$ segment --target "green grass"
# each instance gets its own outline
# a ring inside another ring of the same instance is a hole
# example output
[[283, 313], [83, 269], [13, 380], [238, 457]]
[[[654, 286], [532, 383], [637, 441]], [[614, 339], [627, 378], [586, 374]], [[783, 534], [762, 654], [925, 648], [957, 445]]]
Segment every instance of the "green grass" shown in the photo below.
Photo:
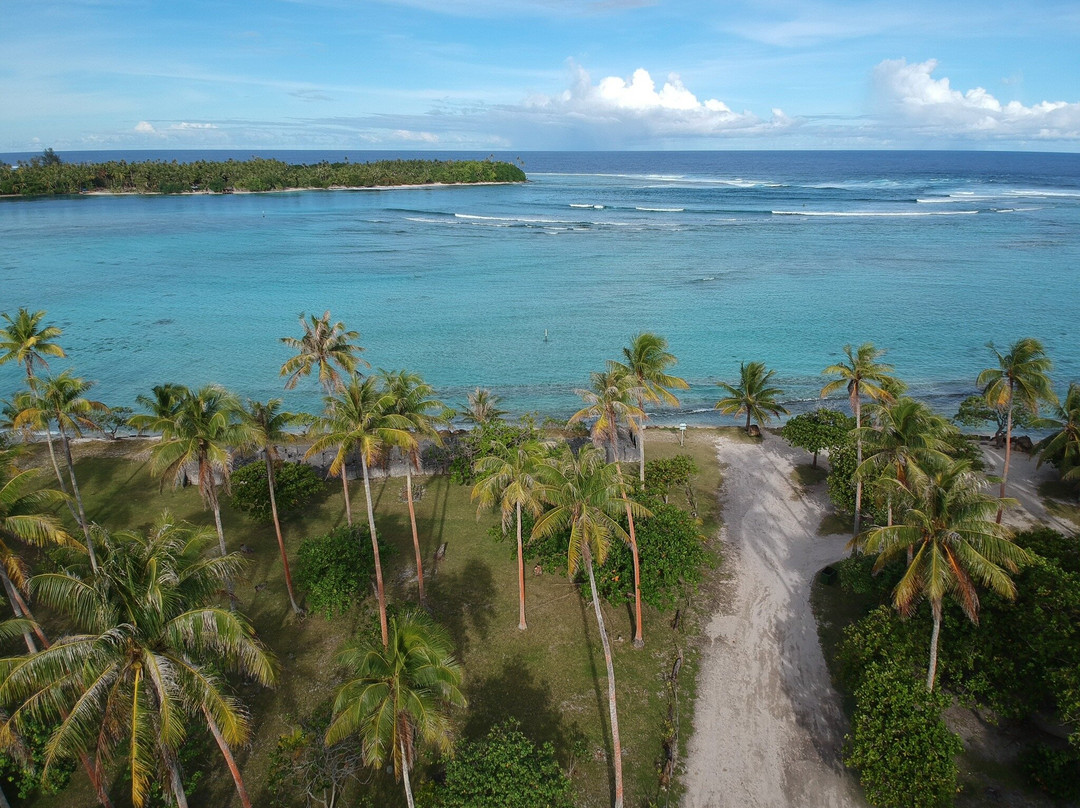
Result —
[[805, 492], [807, 490], [825, 481], [828, 476], [828, 471], [819, 466], [815, 467], [810, 464], [800, 464], [795, 467], [792, 473], [792, 480], [794, 484]]
[[[417, 480], [426, 489], [416, 508], [430, 609], [454, 638], [464, 669], [469, 709], [455, 713], [455, 724], [463, 737], [478, 738], [495, 722], [513, 715], [536, 741], [552, 741], [564, 765], [571, 761], [578, 806], [610, 805], [609, 765], [610, 743], [604, 663], [592, 607], [563, 575], [529, 576], [526, 583], [527, 632], [517, 630], [517, 582], [513, 542], [494, 542], [488, 534], [494, 515], [478, 517], [467, 488], [454, 485], [445, 476]], [[329, 621], [315, 614], [299, 620], [290, 613], [273, 526], [258, 524], [232, 509], [223, 496], [222, 520], [229, 549], [250, 548], [246, 572], [234, 583], [239, 607], [277, 656], [282, 667], [277, 687], [271, 691], [240, 684], [236, 691], [253, 714], [253, 743], [236, 754], [255, 805], [266, 805], [269, 758], [278, 737], [332, 696], [340, 675], [332, 659], [345, 640], [375, 625], [374, 598], [368, 597], [342, 617]], [[659, 796], [657, 771], [671, 696], [667, 681], [679, 649], [685, 651], [675, 723], [679, 723], [682, 749], [690, 734], [697, 656], [694, 637], [710, 601], [706, 592], [683, 605], [679, 631], [671, 628], [672, 615], [645, 607], [644, 620], [645, 649], [632, 648], [632, 616], [628, 607], [604, 608], [615, 663], [627, 806], [636, 806]], [[175, 489], [150, 477], [145, 446], [128, 441], [81, 446], [76, 467], [89, 518], [112, 529], [146, 527], [165, 509], [196, 524], [214, 524], [193, 488]], [[403, 479], [373, 481], [376, 522], [380, 535], [394, 550], [383, 562], [389, 604], [401, 607], [418, 599], [407, 507], [400, 495]], [[716, 495], [721, 478], [713, 447], [716, 431], [690, 430], [683, 449], [674, 434], [650, 429], [646, 448], [649, 458], [685, 452], [694, 456], [700, 469], [694, 494], [706, 536], [715, 537], [720, 518]], [[325, 496], [282, 526], [291, 559], [301, 540], [345, 522], [340, 484], [329, 482]], [[215, 756], [191, 804], [239, 805], [224, 767]], [[48, 808], [93, 802], [83, 775], [79, 773], [66, 793], [36, 803]], [[379, 804], [405, 804], [398, 785], [378, 784]], [[350, 491], [355, 519], [365, 520], [363, 484], [352, 480]], [[445, 558], [433, 573], [431, 561], [442, 542], [448, 546]], [[685, 506], [681, 492], [672, 501]]]
[[1060, 480], [1050, 480], [1040, 483], [1037, 490], [1044, 506], [1050, 514], [1059, 518], [1071, 521], [1080, 529], [1080, 502], [1077, 497], [1077, 485], [1064, 482]]

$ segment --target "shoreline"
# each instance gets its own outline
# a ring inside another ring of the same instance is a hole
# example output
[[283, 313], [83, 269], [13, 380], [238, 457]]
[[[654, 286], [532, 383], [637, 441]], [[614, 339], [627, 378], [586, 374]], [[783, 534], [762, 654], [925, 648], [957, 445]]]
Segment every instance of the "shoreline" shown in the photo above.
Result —
[[131, 196], [221, 196], [277, 194], [322, 191], [344, 192], [353, 191], [377, 191], [441, 189], [476, 186], [510, 186], [527, 184], [529, 180], [522, 181], [488, 181], [445, 183], [431, 183], [365, 186], [292, 187], [257, 191], [243, 189], [218, 192], [210, 190], [193, 190], [168, 193], [157, 191], [113, 191], [105, 189], [86, 190], [68, 194], [0, 194], [0, 199], [33, 199], [82, 196], [126, 197]]

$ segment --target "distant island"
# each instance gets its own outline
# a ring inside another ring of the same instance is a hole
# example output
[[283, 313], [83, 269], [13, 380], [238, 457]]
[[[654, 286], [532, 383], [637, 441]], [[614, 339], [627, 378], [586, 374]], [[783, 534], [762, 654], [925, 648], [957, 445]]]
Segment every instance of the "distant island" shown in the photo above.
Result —
[[0, 196], [43, 196], [88, 193], [174, 194], [199, 193], [266, 192], [286, 190], [340, 189], [490, 183], [513, 183], [527, 181], [525, 173], [515, 164], [490, 160], [389, 160], [361, 163], [340, 162], [291, 165], [278, 160], [255, 158], [248, 160], [172, 162], [159, 161], [84, 163], [65, 163], [49, 149], [43, 155], [14, 166], [0, 164]]

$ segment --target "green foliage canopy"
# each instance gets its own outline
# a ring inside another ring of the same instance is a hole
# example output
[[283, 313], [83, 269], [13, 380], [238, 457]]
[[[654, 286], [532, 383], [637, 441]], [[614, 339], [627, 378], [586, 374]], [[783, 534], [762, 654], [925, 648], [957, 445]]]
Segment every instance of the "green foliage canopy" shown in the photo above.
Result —
[[848, 434], [855, 426], [854, 419], [836, 410], [822, 407], [793, 417], [782, 428], [780, 434], [790, 445], [813, 453], [813, 466], [817, 467], [817, 456], [820, 451], [842, 445], [846, 440]]
[[[298, 510], [308, 503], [310, 499], [325, 490], [325, 483], [310, 466], [300, 463], [286, 463], [278, 461], [274, 464], [276, 501], [280, 513], [284, 514]], [[232, 504], [258, 521], [269, 523], [272, 519], [269, 485], [265, 463], [255, 462], [242, 467], [234, 472], [231, 479], [232, 490], [231, 497]]]

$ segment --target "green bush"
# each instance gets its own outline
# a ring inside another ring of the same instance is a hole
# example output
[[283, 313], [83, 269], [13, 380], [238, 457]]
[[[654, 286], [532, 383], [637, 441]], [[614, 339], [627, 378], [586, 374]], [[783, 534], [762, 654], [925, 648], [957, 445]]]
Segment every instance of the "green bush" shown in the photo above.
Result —
[[572, 808], [570, 779], [559, 768], [552, 745], [548, 742], [539, 747], [523, 734], [517, 721], [511, 719], [494, 727], [481, 740], [462, 743], [447, 765], [445, 783], [437, 792], [438, 804], [443, 808], [488, 808], [493, 805], [502, 808]]
[[848, 435], [855, 426], [854, 419], [838, 411], [826, 408], [819, 408], [812, 411], [798, 415], [790, 419], [780, 431], [780, 435], [793, 447], [802, 448], [813, 454], [812, 466], [817, 467], [818, 452], [846, 443]]
[[75, 768], [75, 762], [71, 760], [54, 761], [46, 776], [41, 777], [47, 755], [46, 747], [54, 728], [45, 725], [35, 718], [30, 718], [20, 737], [22, 754], [17, 758], [10, 749], [0, 750], [0, 777], [8, 794], [12, 791], [8, 784], [13, 787], [19, 798], [24, 800], [39, 794], [58, 794], [66, 788]]
[[[366, 524], [336, 527], [330, 533], [303, 540], [297, 553], [297, 583], [307, 594], [307, 605], [312, 612], [320, 612], [329, 619], [344, 613], [367, 588], [374, 571], [374, 558], [371, 548], [370, 533]], [[379, 540], [380, 557], [385, 558], [392, 553], [392, 549]]]
[[692, 456], [685, 454], [680, 454], [673, 457], [646, 461], [644, 491], [651, 497], [667, 502], [672, 487], [677, 487], [689, 491], [692, 479], [698, 472], [696, 464]]
[[846, 740], [845, 764], [859, 769], [862, 787], [869, 803], [880, 808], [941, 808], [952, 805], [957, 791], [957, 770], [955, 758], [963, 750], [959, 738], [949, 731], [940, 715], [949, 703], [949, 698], [939, 690], [932, 693], [906, 669], [886, 664], [873, 664], [864, 671], [861, 684], [855, 693], [856, 706], [852, 719], [852, 731]]
[[[284, 515], [298, 510], [308, 503], [312, 497], [325, 491], [325, 483], [311, 466], [299, 463], [285, 463], [278, 461], [275, 465], [275, 494], [279, 515]], [[254, 462], [235, 471], [231, 479], [232, 496], [231, 500], [234, 507], [245, 512], [258, 521], [271, 522], [272, 514], [265, 462]]]
[[1022, 755], [1021, 762], [1025, 773], [1031, 783], [1056, 800], [1074, 803], [1080, 799], [1080, 754], [1074, 749], [1050, 747], [1043, 743], [1030, 748]]

